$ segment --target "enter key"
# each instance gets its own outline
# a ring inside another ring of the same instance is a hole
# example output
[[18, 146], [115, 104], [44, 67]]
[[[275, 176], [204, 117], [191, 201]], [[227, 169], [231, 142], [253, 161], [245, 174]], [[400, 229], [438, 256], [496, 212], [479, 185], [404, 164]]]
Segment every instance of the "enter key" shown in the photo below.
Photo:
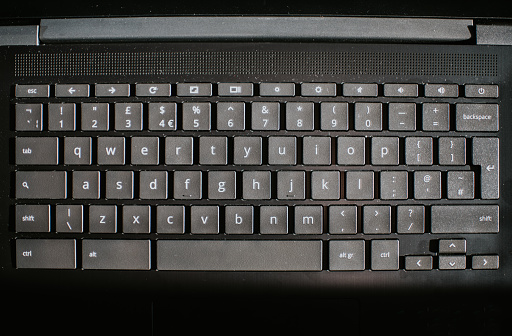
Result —
[[481, 174], [480, 178], [481, 186], [481, 199], [499, 199], [500, 186], [499, 183], [499, 138], [491, 138], [477, 137], [473, 139], [473, 143], [472, 160], [474, 165], [479, 165], [481, 168]]

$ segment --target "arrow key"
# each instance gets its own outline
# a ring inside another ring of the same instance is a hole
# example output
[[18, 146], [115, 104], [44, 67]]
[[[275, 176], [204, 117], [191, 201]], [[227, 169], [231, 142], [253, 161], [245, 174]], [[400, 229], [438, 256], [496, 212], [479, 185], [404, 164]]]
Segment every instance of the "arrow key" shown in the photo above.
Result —
[[472, 257], [472, 269], [498, 269], [499, 267], [499, 256], [497, 255], [476, 255]]
[[89, 85], [87, 84], [56, 84], [55, 87], [55, 93], [56, 97], [89, 97]]
[[458, 270], [465, 269], [466, 267], [466, 256], [464, 255], [440, 255], [439, 258], [439, 269], [442, 270]]
[[431, 270], [432, 268], [432, 256], [428, 256], [424, 255], [425, 256], [406, 256], [405, 259], [405, 269], [408, 270]]
[[439, 240], [439, 253], [442, 254], [453, 254], [466, 253], [466, 240], [464, 239], [443, 239]]
[[130, 95], [130, 85], [128, 84], [96, 84], [95, 89], [95, 96], [98, 97], [129, 97]]

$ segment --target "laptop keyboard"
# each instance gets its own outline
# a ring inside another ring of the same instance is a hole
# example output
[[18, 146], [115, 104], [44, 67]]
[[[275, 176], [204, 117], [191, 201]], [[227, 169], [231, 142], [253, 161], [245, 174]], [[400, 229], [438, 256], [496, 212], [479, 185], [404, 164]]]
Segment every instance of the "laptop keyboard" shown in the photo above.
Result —
[[[499, 121], [498, 86], [493, 84], [393, 83], [302, 83], [298, 80], [293, 83], [185, 83], [19, 84], [14, 91], [15, 134], [12, 147], [15, 159], [14, 205], [15, 230], [22, 235], [15, 242], [17, 268], [158, 270], [321, 271], [499, 269], [499, 256], [497, 252], [467, 253], [468, 236], [499, 233]], [[400, 245], [410, 237], [425, 244], [424, 253], [406, 254]]]

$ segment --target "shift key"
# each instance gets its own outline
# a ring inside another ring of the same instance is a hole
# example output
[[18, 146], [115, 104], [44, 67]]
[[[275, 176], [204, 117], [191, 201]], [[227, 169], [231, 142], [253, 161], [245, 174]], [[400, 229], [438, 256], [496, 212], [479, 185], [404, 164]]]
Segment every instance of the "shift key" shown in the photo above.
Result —
[[66, 171], [17, 171], [16, 173], [15, 190], [16, 198], [21, 199], [65, 199], [67, 195], [66, 180]]

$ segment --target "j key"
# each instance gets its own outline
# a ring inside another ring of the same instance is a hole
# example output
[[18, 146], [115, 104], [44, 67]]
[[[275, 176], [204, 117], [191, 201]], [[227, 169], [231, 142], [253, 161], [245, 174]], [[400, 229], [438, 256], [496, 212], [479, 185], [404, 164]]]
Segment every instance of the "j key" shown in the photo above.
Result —
[[76, 269], [76, 243], [74, 239], [16, 239], [16, 268], [55, 269]]
[[471, 206], [458, 205], [448, 206], [436, 205], [431, 206], [431, 227], [432, 233], [499, 233], [499, 206], [495, 205], [469, 205]]
[[17, 104], [15, 108], [16, 118], [16, 131], [42, 131], [42, 104]]
[[67, 197], [66, 178], [66, 171], [16, 171], [16, 198], [23, 199], [64, 199]]
[[58, 164], [58, 138], [54, 137], [16, 137], [16, 149], [15, 153], [16, 159], [16, 164], [21, 165], [54, 165]]
[[150, 270], [150, 240], [101, 240], [85, 239], [82, 244], [82, 264], [84, 269], [104, 269], [127, 270]]

